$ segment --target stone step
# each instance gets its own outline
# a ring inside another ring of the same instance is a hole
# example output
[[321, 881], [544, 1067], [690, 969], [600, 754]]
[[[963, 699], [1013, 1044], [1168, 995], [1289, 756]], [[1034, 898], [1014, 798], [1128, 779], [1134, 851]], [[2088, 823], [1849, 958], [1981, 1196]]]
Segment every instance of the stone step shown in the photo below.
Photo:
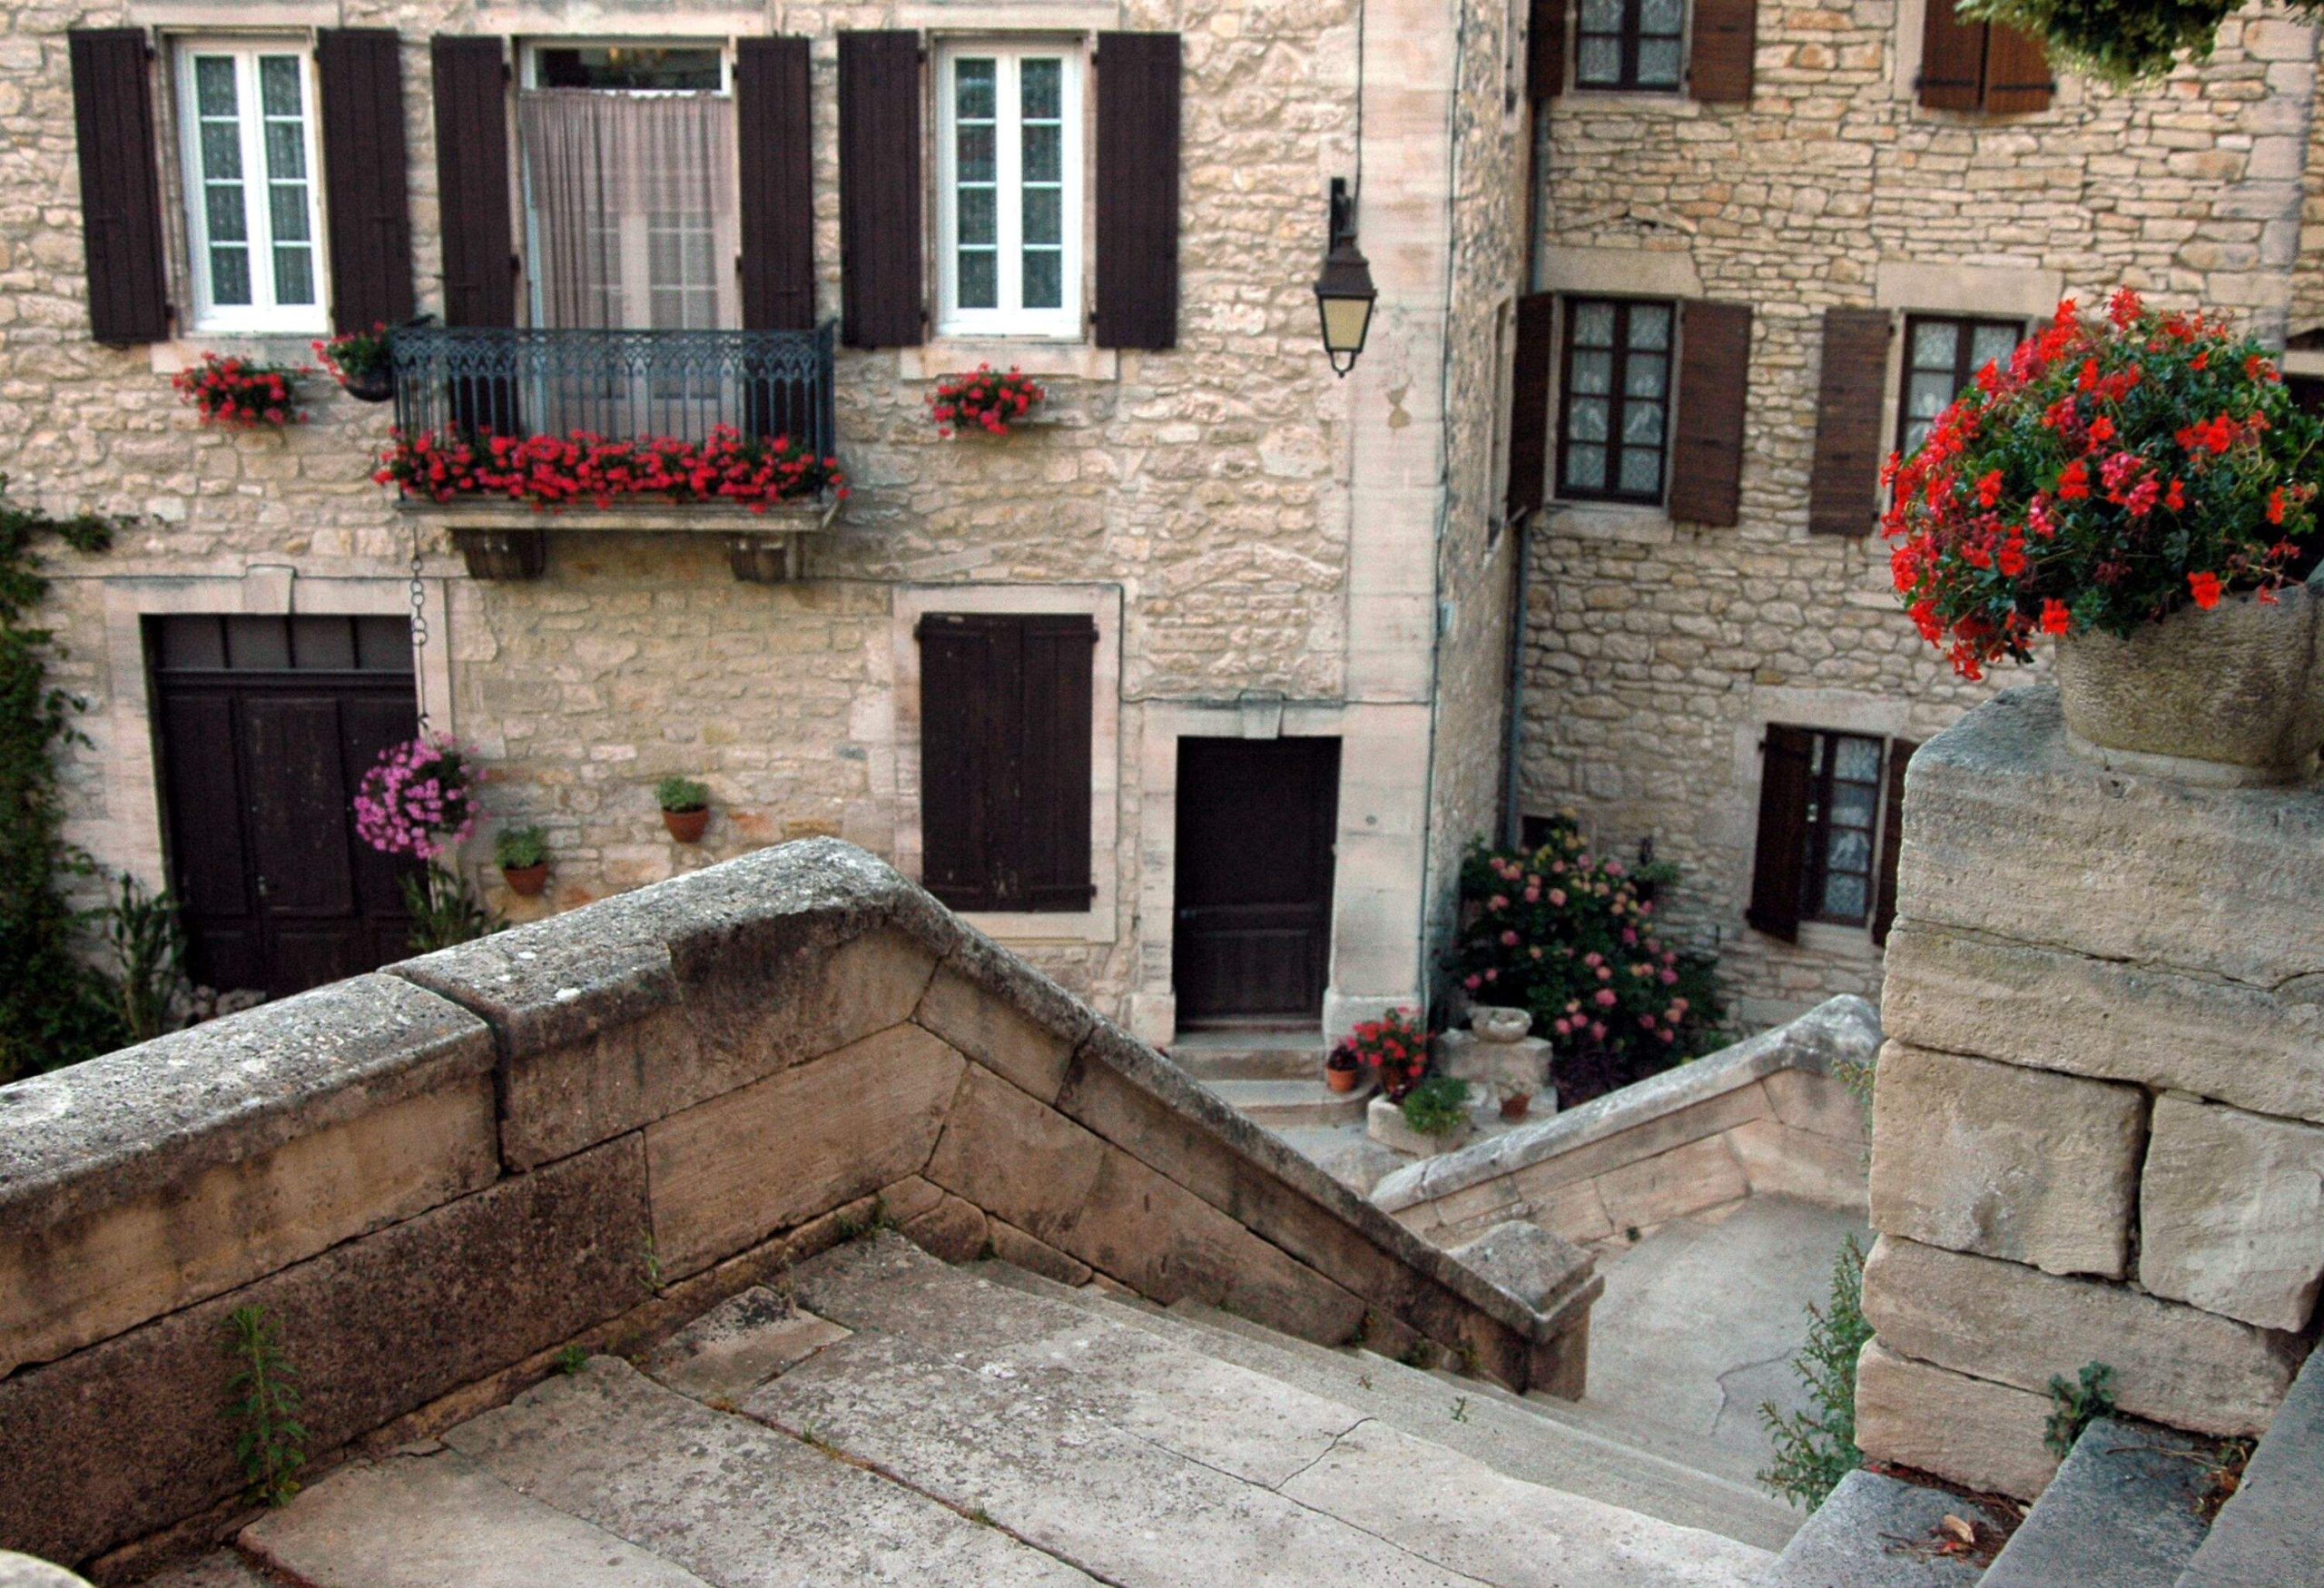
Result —
[[1207, 1083], [1226, 1080], [1302, 1080], [1320, 1079], [1326, 1047], [1317, 1031], [1224, 1031], [1187, 1033], [1167, 1050], [1167, 1056], [1188, 1074]]
[[793, 1275], [800, 1303], [853, 1333], [748, 1397], [744, 1412], [833, 1446], [1113, 1583], [1306, 1587], [1318, 1583], [1644, 1584], [1747, 1583], [1773, 1560], [1768, 1551], [1508, 1476], [1443, 1444], [1405, 1434], [1381, 1418], [1224, 1359], [1199, 1344], [939, 1264], [900, 1241], [882, 1238], [826, 1254]]
[[1473, 1379], [1452, 1383], [1369, 1352], [1339, 1350], [1285, 1336], [1195, 1301], [1180, 1301], [1165, 1312], [1136, 1298], [1116, 1297], [1093, 1287], [1073, 1288], [993, 1262], [974, 1270], [998, 1282], [1062, 1299], [1095, 1315], [1120, 1318], [1191, 1350], [1212, 1355], [1367, 1415], [1414, 1436], [1440, 1443], [1512, 1477], [1606, 1502], [1681, 1525], [1702, 1528], [1764, 1549], [1780, 1549], [1799, 1524], [1799, 1515], [1766, 1496], [1590, 1433], [1567, 1428], [1541, 1418], [1523, 1403], [1486, 1395]]
[[2068, 1581], [2092, 1588], [2173, 1588], [2210, 1530], [2199, 1508], [2203, 1475], [2216, 1450], [2212, 1442], [2131, 1421], [2102, 1417], [2091, 1423], [1984, 1579], [1987, 1588], [2043, 1588]]
[[2226, 1503], [2179, 1581], [2178, 1588], [2243, 1588], [2261, 1583], [2275, 1588], [2324, 1588], [2324, 1351], [2312, 1352], [2252, 1455], [2236, 1493]]
[[[1936, 1548], [1946, 1516], [1956, 1517], [1979, 1530], [2004, 1528], [2015, 1518], [1987, 1511], [1957, 1495], [1860, 1469], [1848, 1475], [1799, 1530], [1763, 1581], [1764, 1588], [1970, 1588], [1986, 1574], [1983, 1559], [1942, 1554]], [[2072, 1573], [2052, 1581], [2051, 1588], [2067, 1588], [2083, 1581]]]
[[1333, 1092], [1320, 1078], [1301, 1080], [1224, 1080], [1206, 1083], [1209, 1089], [1251, 1120], [1265, 1129], [1307, 1128], [1363, 1122], [1369, 1094], [1366, 1089], [1345, 1094]]

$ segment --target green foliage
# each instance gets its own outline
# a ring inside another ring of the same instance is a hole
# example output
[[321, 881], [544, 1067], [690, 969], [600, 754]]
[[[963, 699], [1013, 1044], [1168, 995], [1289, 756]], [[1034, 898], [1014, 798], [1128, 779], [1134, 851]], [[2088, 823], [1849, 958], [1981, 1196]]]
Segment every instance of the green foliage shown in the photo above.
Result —
[[90, 1057], [120, 1045], [123, 1026], [104, 980], [74, 952], [77, 919], [64, 893], [64, 879], [92, 874], [94, 863], [62, 837], [64, 811], [55, 760], [60, 745], [83, 740], [73, 723], [84, 702], [47, 680], [54, 633], [32, 619], [51, 588], [36, 557], [35, 543], [50, 536], [87, 555], [109, 549], [115, 527], [90, 514], [61, 520], [6, 500], [7, 477], [0, 474], [0, 1083]]
[[420, 875], [404, 874], [399, 880], [406, 907], [413, 924], [407, 942], [414, 952], [426, 952], [481, 938], [507, 928], [506, 919], [483, 906], [464, 874], [430, 863]]
[[560, 1351], [556, 1359], [556, 1367], [558, 1372], [567, 1376], [577, 1376], [585, 1367], [588, 1359], [587, 1352], [579, 1344], [570, 1344]]
[[[1957, 7], [1964, 18], [1997, 21], [2044, 42], [2049, 56], [2061, 67], [2119, 86], [2166, 76], [2182, 51], [2189, 61], [2199, 64], [2211, 56], [2219, 24], [2239, 8], [2239, 0], [1965, 0]], [[2314, 4], [2296, 4], [2290, 7], [2295, 14], [2314, 15]]]
[[1865, 1253], [1852, 1236], [1834, 1262], [1830, 1301], [1825, 1309], [1810, 1306], [1807, 1339], [1791, 1365], [1807, 1390], [1811, 1406], [1787, 1415], [1768, 1401], [1758, 1411], [1775, 1453], [1771, 1465], [1756, 1475], [1758, 1482], [1777, 1495], [1809, 1510], [1820, 1505], [1845, 1476], [1863, 1465], [1863, 1456], [1855, 1441], [1855, 1401], [1856, 1358], [1873, 1332], [1860, 1307]]
[[544, 863], [548, 854], [546, 830], [537, 825], [501, 829], [494, 837], [495, 863], [503, 869], [522, 870]]
[[2062, 1376], [2053, 1376], [2048, 1387], [2053, 1408], [2045, 1425], [2043, 1444], [2052, 1453], [2063, 1459], [2090, 1422], [2113, 1415], [2117, 1407], [2112, 1391], [2113, 1370], [2109, 1365], [2093, 1361], [2080, 1370], [2077, 1382], [2070, 1382]]
[[273, 1324], [261, 1307], [251, 1306], [235, 1309], [227, 1318], [227, 1354], [240, 1366], [229, 1380], [230, 1415], [238, 1426], [234, 1455], [246, 1477], [250, 1502], [276, 1507], [286, 1504], [300, 1488], [295, 1474], [306, 1465], [306, 1431], [297, 1419], [301, 1406], [297, 1374], [283, 1353]]
[[656, 785], [655, 795], [661, 810], [673, 813], [687, 813], [704, 809], [709, 803], [710, 792], [706, 785], [697, 781], [675, 775], [662, 779]]
[[1455, 1077], [1439, 1074], [1422, 1080], [1406, 1094], [1401, 1104], [1405, 1122], [1420, 1133], [1432, 1136], [1443, 1136], [1455, 1130], [1465, 1117], [1470, 1089], [1466, 1081]]
[[113, 897], [99, 914], [103, 942], [110, 957], [122, 1021], [129, 1042], [146, 1041], [176, 1028], [179, 1005], [192, 991], [184, 967], [185, 942], [175, 902], [170, 893], [150, 894], [133, 877], [123, 875]]

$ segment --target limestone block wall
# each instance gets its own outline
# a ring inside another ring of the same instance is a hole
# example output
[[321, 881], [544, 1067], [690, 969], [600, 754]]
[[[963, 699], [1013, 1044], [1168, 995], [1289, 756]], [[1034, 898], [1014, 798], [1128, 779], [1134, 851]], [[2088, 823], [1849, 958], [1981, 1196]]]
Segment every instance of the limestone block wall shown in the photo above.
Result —
[[2222, 792], [2106, 772], [2068, 753], [2054, 690], [2031, 687], [1983, 705], [1923, 751], [1907, 780], [1900, 921], [1890, 945], [1875, 1117], [1870, 1209], [1880, 1238], [1866, 1271], [1865, 1312], [1877, 1331], [1859, 1366], [1857, 1437], [1866, 1455], [2024, 1496], [2039, 1491], [2056, 1464], [2041, 1444], [2051, 1378], [2107, 1363], [2122, 1411], [2176, 1427], [2232, 1436], [2261, 1432], [2310, 1346], [2324, 1266], [2324, 787]]
[[1161, 1303], [1190, 1296], [1311, 1339], [1455, 1357], [1509, 1386], [1579, 1389], [1593, 1284], [1570, 1287], [1543, 1311], [1395, 1224], [861, 850], [826, 839], [771, 850], [0, 1090], [0, 1545], [82, 1566], [109, 1581], [231, 1527], [241, 1483], [225, 1404], [229, 1314], [263, 1307], [302, 1384], [311, 1466], [427, 1435], [538, 1380], [567, 1345], [622, 1353], [881, 1218], [948, 1259], [996, 1255], [1072, 1284], [1099, 1276]]
[[[2063, 76], [2052, 106], [2033, 115], [1984, 118], [1925, 110], [1915, 98], [1924, 0], [1850, 0], [1841, 5], [1759, 7], [1753, 97], [1748, 105], [1702, 105], [1677, 94], [1569, 93], [1555, 103], [1540, 153], [1541, 288], [1747, 302], [1754, 313], [1738, 526], [1704, 528], [1655, 511], [1570, 503], [1537, 528], [1529, 597], [1524, 792], [1529, 811], [1575, 810], [1605, 848], [1626, 850], [1648, 835], [1688, 873], [1671, 896], [1671, 922], [1721, 954], [1744, 1030], [1775, 1022], [1835, 992], [1878, 995], [1881, 957], [1863, 929], [1810, 927], [1793, 946], [1746, 927], [1761, 733], [1770, 722], [1925, 742], [1990, 691], [1957, 681], [1896, 610], [1884, 545], [1806, 531], [1823, 311], [1831, 305], [2033, 318], [2071, 291], [2088, 302], [2124, 282], [2168, 303], [2227, 307], [2268, 336], [2282, 335], [2299, 278], [2301, 327], [2318, 321], [2317, 254], [2299, 246], [2311, 143], [2316, 42], [2310, 25], [2254, 6], [2224, 23], [2211, 60], [2129, 94]], [[1883, 393], [1893, 432], [1897, 384]]]

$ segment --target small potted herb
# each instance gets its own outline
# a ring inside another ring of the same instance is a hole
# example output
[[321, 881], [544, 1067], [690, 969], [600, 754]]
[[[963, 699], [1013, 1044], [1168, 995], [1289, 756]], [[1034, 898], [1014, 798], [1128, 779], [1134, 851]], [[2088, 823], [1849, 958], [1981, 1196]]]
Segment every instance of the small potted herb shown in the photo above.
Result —
[[1325, 1061], [1325, 1079], [1332, 1092], [1341, 1094], [1353, 1093], [1356, 1089], [1362, 1073], [1362, 1064], [1353, 1045], [1345, 1041], [1332, 1049]]
[[503, 829], [496, 834], [494, 843], [495, 858], [511, 892], [520, 896], [537, 897], [544, 890], [548, 870], [546, 833], [538, 825]]
[[395, 392], [389, 327], [383, 322], [375, 324], [369, 331], [351, 332], [310, 344], [320, 365], [355, 399], [374, 404], [390, 399]]
[[665, 824], [673, 839], [684, 844], [701, 842], [709, 820], [709, 790], [703, 783], [680, 776], [671, 776], [662, 779], [655, 790]]

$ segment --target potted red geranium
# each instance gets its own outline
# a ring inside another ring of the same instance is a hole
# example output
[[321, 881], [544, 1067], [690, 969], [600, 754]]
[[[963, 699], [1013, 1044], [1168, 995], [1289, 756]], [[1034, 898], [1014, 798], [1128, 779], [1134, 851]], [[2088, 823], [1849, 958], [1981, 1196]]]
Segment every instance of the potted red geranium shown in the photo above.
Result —
[[1921, 449], [1888, 467], [1895, 499], [1884, 518], [1896, 588], [1918, 628], [1969, 679], [2002, 658], [2028, 662], [2040, 637], [2053, 636], [2068, 736], [2078, 752], [2119, 766], [2227, 784], [2288, 781], [2304, 774], [2324, 738], [2324, 656], [2319, 656], [2316, 501], [2324, 427], [2299, 409], [2265, 350], [2211, 316], [2152, 311], [2125, 289], [2098, 321], [2063, 302], [2053, 323], [2018, 349], [2006, 368], [1989, 364], [1936, 421]]
[[1012, 425], [1021, 424], [1046, 397], [1045, 390], [1014, 366], [1005, 373], [995, 373], [990, 364], [982, 364], [972, 373], [941, 380], [929, 401], [940, 435], [949, 439], [958, 431], [977, 428], [995, 436], [1008, 435]]
[[304, 421], [293, 382], [305, 370], [257, 363], [205, 351], [199, 364], [176, 372], [172, 381], [182, 400], [196, 408], [203, 424], [280, 427]]
[[388, 400], [395, 395], [389, 327], [381, 321], [367, 331], [351, 332], [310, 344], [321, 367], [355, 399], [373, 404]]
[[1379, 1020], [1358, 1023], [1338, 1047], [1351, 1054], [1358, 1065], [1376, 1071], [1384, 1093], [1391, 1102], [1400, 1102], [1426, 1074], [1431, 1057], [1431, 1037], [1412, 1010], [1393, 1010]]

